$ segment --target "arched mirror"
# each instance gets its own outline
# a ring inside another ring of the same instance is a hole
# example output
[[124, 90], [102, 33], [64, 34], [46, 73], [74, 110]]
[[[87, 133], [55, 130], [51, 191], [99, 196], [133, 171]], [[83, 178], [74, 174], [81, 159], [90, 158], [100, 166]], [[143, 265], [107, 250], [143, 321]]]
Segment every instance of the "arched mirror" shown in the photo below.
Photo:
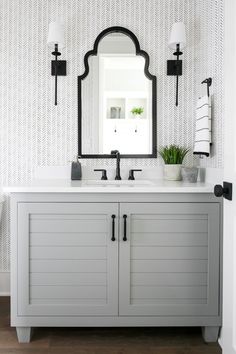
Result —
[[89, 51], [84, 57], [85, 70], [84, 74], [78, 77], [78, 155], [84, 158], [109, 158], [112, 150], [119, 150], [121, 157], [156, 157], [156, 77], [149, 73], [149, 57], [147, 53], [141, 50], [136, 36], [130, 30], [120, 27], [112, 27], [103, 31], [96, 39], [93, 50]]

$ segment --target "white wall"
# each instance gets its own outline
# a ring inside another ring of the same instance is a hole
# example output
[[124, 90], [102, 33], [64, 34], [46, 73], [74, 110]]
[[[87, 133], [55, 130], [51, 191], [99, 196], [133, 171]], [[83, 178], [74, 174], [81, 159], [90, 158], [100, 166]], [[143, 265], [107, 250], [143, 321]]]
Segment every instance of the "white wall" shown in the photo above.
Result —
[[[133, 31], [139, 39], [141, 47], [150, 54], [150, 71], [157, 76], [158, 136], [158, 146], [165, 144], [174, 143], [192, 146], [194, 134], [194, 114], [195, 102], [199, 93], [200, 81], [214, 72], [214, 81], [218, 83], [214, 88], [214, 94], [217, 104], [214, 111], [215, 127], [214, 140], [215, 146], [221, 146], [222, 140], [221, 128], [222, 120], [221, 112], [222, 92], [220, 86], [222, 64], [222, 37], [223, 19], [221, 7], [223, 0], [69, 0], [0, 0], [0, 7], [0, 103], [0, 185], [23, 182], [32, 179], [34, 167], [38, 165], [65, 165], [77, 153], [77, 76], [84, 72], [83, 59], [86, 52], [92, 48], [96, 36], [108, 26], [121, 25]], [[68, 76], [59, 78], [59, 88], [58, 107], [54, 107], [54, 81], [50, 74], [50, 65], [51, 55], [46, 43], [48, 23], [58, 16], [64, 19], [66, 31], [66, 47], [61, 58], [68, 60]], [[180, 99], [179, 107], [175, 108], [175, 78], [166, 76], [166, 60], [172, 58], [172, 51], [168, 49], [167, 43], [172, 23], [178, 20], [186, 22], [188, 44], [184, 52], [184, 74], [180, 79]], [[5, 207], [0, 239], [0, 270], [9, 271], [9, 204]], [[222, 149], [215, 149], [216, 156], [208, 162], [212, 167], [222, 167]], [[160, 159], [141, 160], [144, 166], [155, 166], [161, 163]], [[206, 59], [211, 64], [212, 72], [200, 70]], [[135, 167], [140, 161], [135, 160], [126, 160], [121, 163]], [[104, 161], [89, 160], [88, 164], [101, 165]], [[210, 51], [204, 39], [209, 37]], [[107, 160], [107, 165], [114, 165], [114, 160]], [[191, 156], [189, 162], [193, 161]]]

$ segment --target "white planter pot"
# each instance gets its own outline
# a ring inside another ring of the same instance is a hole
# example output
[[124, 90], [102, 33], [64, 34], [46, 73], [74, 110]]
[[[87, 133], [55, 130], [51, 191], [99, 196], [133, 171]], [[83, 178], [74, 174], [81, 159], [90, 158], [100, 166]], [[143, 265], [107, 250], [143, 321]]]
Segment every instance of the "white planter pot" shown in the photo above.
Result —
[[181, 180], [181, 165], [177, 164], [171, 164], [167, 165], [164, 165], [164, 179], [166, 180], [177, 181]]

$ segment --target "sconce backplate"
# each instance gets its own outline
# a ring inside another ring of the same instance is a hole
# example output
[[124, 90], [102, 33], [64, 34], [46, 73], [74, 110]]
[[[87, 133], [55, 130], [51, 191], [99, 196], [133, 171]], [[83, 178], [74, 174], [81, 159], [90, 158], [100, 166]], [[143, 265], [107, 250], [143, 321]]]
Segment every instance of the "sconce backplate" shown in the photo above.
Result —
[[[57, 76], [66, 76], [66, 61], [64, 60], [58, 60], [57, 63]], [[52, 60], [51, 63], [51, 75], [54, 76], [55, 76], [55, 65], [56, 61], [54, 60]]]
[[167, 75], [170, 76], [177, 76], [177, 75], [181, 76], [182, 74], [182, 60], [167, 60]]

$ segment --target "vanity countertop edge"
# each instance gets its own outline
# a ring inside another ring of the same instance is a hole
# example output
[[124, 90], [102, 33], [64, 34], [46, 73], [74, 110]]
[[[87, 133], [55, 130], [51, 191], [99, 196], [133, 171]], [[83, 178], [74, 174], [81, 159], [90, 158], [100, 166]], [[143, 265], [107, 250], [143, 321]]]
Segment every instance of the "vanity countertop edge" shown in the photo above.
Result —
[[105, 194], [109, 193], [115, 194], [119, 193], [130, 194], [136, 193], [140, 194], [147, 193], [145, 194], [162, 193], [213, 193], [214, 189], [214, 185], [212, 184], [199, 182], [195, 183], [187, 183], [180, 181], [175, 181], [153, 180], [151, 185], [144, 186], [142, 185], [109, 185], [103, 186], [97, 185], [87, 185], [85, 181], [75, 181], [59, 179], [53, 180], [35, 180], [31, 182], [22, 184], [3, 187], [3, 192], [6, 193], [80, 193], [84, 194], [92, 193]]

